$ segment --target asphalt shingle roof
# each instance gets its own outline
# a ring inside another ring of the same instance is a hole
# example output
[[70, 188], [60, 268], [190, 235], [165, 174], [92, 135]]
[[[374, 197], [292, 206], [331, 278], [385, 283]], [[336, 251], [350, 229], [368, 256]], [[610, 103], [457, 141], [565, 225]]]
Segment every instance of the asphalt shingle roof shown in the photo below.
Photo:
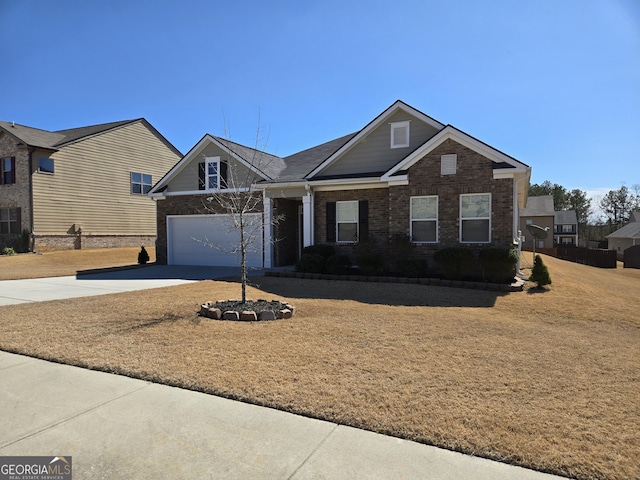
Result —
[[522, 216], [554, 216], [554, 207], [553, 196], [549, 195], [550, 196], [532, 196], [528, 197], [526, 208], [521, 209], [520, 214]]
[[285, 157], [286, 168], [280, 174], [278, 181], [294, 181], [303, 180], [305, 176], [312, 171], [355, 136], [357, 132], [330, 141], [322, 144]]
[[137, 121], [138, 120], [128, 120], [62, 130], [52, 132], [9, 122], [0, 121], [0, 128], [2, 128], [28, 146], [41, 148], [55, 150], [64, 145], [83, 138], [110, 130], [123, 125]]
[[623, 227], [616, 231], [606, 236], [606, 238], [640, 238], [640, 222], [632, 222]]
[[244, 160], [249, 164], [262, 172], [269, 177], [273, 179], [277, 178], [281, 172], [285, 169], [285, 161], [280, 157], [263, 152], [259, 150], [244, 146], [220, 137], [212, 136], [214, 138], [232, 152]]
[[556, 211], [555, 215], [554, 224], [560, 225], [577, 224], [577, 216], [575, 210], [569, 210], [565, 211]]

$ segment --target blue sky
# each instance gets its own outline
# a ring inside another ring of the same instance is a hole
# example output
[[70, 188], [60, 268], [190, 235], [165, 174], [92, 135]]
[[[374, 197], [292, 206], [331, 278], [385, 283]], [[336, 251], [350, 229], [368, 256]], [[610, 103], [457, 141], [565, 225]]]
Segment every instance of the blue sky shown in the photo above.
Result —
[[0, 119], [49, 130], [144, 117], [185, 154], [207, 132], [254, 147], [258, 126], [262, 127], [259, 145], [281, 157], [360, 129], [398, 98], [445, 124], [451, 124], [531, 166], [533, 184], [547, 179], [571, 189], [578, 188], [597, 196], [622, 186], [640, 184], [640, 0], [439, 1], [377, 0], [168, 1], [0, 0], [0, 51], [4, 66], [0, 79]]

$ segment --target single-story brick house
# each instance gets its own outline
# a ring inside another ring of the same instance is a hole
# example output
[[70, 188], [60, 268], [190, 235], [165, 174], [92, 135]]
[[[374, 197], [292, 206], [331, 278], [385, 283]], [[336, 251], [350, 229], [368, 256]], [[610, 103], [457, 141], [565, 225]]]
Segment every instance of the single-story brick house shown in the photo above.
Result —
[[[205, 265], [238, 265], [237, 256], [228, 253], [231, 249], [210, 247], [237, 243], [238, 232], [231, 228], [229, 212], [207, 199], [221, 192], [242, 189], [259, 200], [254, 209], [256, 221], [262, 230], [257, 247], [249, 257], [248, 265], [266, 268], [294, 264], [304, 246], [330, 243], [341, 253], [352, 254], [354, 246], [365, 240], [384, 246], [396, 235], [405, 235], [426, 258], [444, 247], [463, 247], [475, 250], [490, 247], [512, 247], [519, 242], [519, 209], [525, 207], [531, 170], [529, 166], [450, 125], [443, 124], [401, 101], [397, 101], [359, 131], [283, 158], [268, 154], [207, 134], [151, 189], [149, 195], [157, 200], [157, 261], [161, 263]], [[282, 216], [284, 220], [275, 225], [271, 219]]]

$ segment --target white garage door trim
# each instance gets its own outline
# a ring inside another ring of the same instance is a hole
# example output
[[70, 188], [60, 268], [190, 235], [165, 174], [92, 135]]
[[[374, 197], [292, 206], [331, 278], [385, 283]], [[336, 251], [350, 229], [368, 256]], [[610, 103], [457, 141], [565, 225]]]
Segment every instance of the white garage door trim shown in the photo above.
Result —
[[[224, 214], [212, 214], [208, 215], [167, 215], [166, 229], [167, 233], [167, 262], [171, 265], [240, 266], [240, 253], [229, 253], [230, 250], [239, 245], [239, 231], [232, 226], [231, 216]], [[255, 242], [250, 246], [250, 250], [247, 255], [247, 267], [263, 268], [263, 246], [262, 213], [246, 214], [247, 219], [258, 228]]]

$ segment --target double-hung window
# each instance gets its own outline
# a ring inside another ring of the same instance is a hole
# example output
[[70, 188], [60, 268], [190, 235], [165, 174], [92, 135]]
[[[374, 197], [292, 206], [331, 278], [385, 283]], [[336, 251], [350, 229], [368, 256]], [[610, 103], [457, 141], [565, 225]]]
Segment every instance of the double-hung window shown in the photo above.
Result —
[[0, 158], [0, 185], [7, 184], [13, 184], [16, 182], [15, 177], [15, 157], [6, 157], [4, 158]]
[[460, 243], [490, 243], [491, 213], [491, 193], [484, 193], [482, 194], [464, 194], [460, 195]]
[[133, 194], [146, 195], [150, 190], [152, 186], [152, 177], [151, 175], [135, 172], [131, 172], [131, 193]]
[[216, 190], [220, 188], [220, 157], [206, 157], [205, 174], [205, 184], [207, 190]]
[[20, 233], [20, 208], [0, 208], [0, 234], [16, 234]]
[[338, 201], [336, 204], [336, 236], [337, 242], [358, 242], [358, 225], [359, 201]]
[[438, 240], [438, 196], [417, 196], [411, 198], [410, 210], [411, 224], [411, 241], [415, 243], [436, 243]]

